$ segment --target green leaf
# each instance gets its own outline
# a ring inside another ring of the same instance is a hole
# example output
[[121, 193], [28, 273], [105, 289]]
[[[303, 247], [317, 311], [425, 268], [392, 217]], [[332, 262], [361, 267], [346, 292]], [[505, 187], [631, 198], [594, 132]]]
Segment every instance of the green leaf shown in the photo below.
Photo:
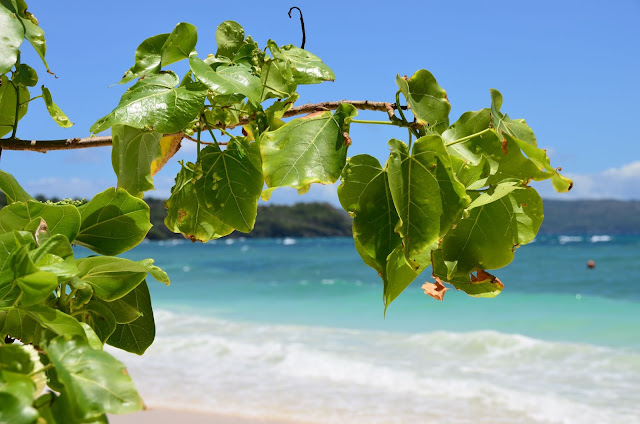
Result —
[[196, 27], [188, 23], [179, 23], [174, 29], [171, 34], [161, 34], [148, 38], [141, 43], [136, 50], [135, 57], [135, 63], [133, 67], [126, 71], [122, 79], [119, 84], [125, 83], [137, 78], [147, 75], [159, 73], [162, 67], [189, 57], [190, 55], [195, 53], [195, 48], [197, 41], [197, 31]]
[[105, 255], [116, 255], [134, 247], [142, 241], [151, 227], [149, 220], [149, 206], [143, 201], [130, 195], [126, 190], [110, 188], [96, 195], [92, 200], [78, 208], [82, 219], [80, 231], [74, 242], [92, 250], [97, 253]]
[[28, 253], [30, 258], [41, 271], [47, 271], [52, 272], [66, 280], [76, 275], [78, 271], [73, 260], [73, 251], [70, 243], [66, 236], [59, 234], [51, 236], [36, 249]]
[[93, 287], [94, 295], [100, 299], [107, 301], [115, 300], [124, 296], [132, 290], [145, 279], [147, 272], [146, 268], [133, 261], [123, 258], [104, 256], [97, 256], [77, 260], [77, 265], [80, 272], [80, 278], [89, 284]]
[[[476, 112], [466, 112], [448, 129], [442, 135], [446, 143], [448, 151], [452, 157], [456, 174], [465, 184], [470, 189], [476, 189], [489, 185], [496, 185], [507, 179], [517, 179], [527, 184], [531, 179], [540, 180], [548, 179], [553, 173], [546, 172], [529, 158], [524, 156], [516, 140], [507, 134], [501, 139], [493, 127], [491, 109], [484, 109]], [[526, 147], [545, 153], [536, 147], [523, 142]]]
[[400, 236], [394, 231], [399, 219], [390, 192], [387, 172], [374, 157], [367, 155], [356, 155], [348, 161], [342, 172], [342, 183], [338, 188], [338, 196], [343, 208], [353, 216], [353, 237], [358, 240], [361, 247], [372, 259], [378, 265], [373, 268], [382, 273], [386, 267], [387, 257], [401, 242]]
[[418, 122], [423, 125], [429, 125], [429, 128], [436, 133], [441, 134], [449, 125], [449, 120], [448, 116], [451, 106], [448, 100], [445, 90], [440, 87], [435, 78], [429, 71], [423, 69], [418, 71], [410, 78], [406, 80], [398, 75], [396, 78], [396, 82], [400, 90], [406, 98], [407, 103]]
[[132, 196], [142, 197], [145, 192], [154, 188], [151, 172], [152, 163], [161, 156], [160, 143], [162, 133], [145, 131], [124, 125], [113, 125], [112, 130], [112, 165], [118, 179], [118, 187], [125, 188]]
[[292, 65], [284, 56], [274, 41], [268, 40], [268, 46], [274, 58], [265, 58], [260, 76], [263, 87], [262, 100], [273, 98], [289, 98], [295, 93], [297, 86], [296, 80], [294, 78]]
[[43, 218], [47, 224], [48, 230], [51, 235], [58, 234], [64, 235], [68, 240], [73, 241], [78, 234], [80, 227], [80, 214], [75, 206], [71, 205], [59, 205], [47, 204], [36, 201], [30, 200], [26, 202], [19, 202], [13, 203], [5, 207], [0, 210], [0, 234], [9, 232], [15, 230], [23, 230], [31, 222], [35, 219]]
[[50, 115], [53, 119], [60, 127], [67, 128], [72, 126], [73, 124], [66, 115], [53, 101], [49, 90], [42, 84], [42, 93], [45, 104], [48, 111]]
[[168, 274], [159, 267], [154, 264], [155, 260], [149, 258], [136, 262], [140, 265], [146, 269], [148, 273], [152, 276], [158, 281], [164, 283], [169, 286], [170, 280]]
[[491, 108], [491, 114], [492, 124], [498, 134], [504, 139], [504, 143], [508, 143], [510, 148], [514, 147], [514, 144], [526, 154], [530, 161], [541, 171], [547, 171], [541, 176], [531, 176], [537, 180], [545, 179], [550, 176], [552, 180], [552, 185], [557, 192], [567, 192], [573, 187], [573, 182], [569, 179], [561, 175], [558, 170], [553, 168], [544, 150], [537, 148], [537, 141], [532, 130], [526, 123], [524, 119], [511, 119], [508, 115], [504, 114], [500, 111], [503, 99], [499, 91], [492, 89], [491, 94], [492, 101]]
[[[16, 0], [18, 1], [11, 0], [11, 2], [14, 6], [13, 10], [20, 21], [24, 29], [24, 36], [36, 51], [40, 57], [48, 72], [50, 70], [45, 59], [46, 45], [44, 35], [44, 31], [38, 26], [38, 22], [34, 15], [27, 11], [27, 3], [23, 0]], [[3, 1], [3, 5], [7, 6], [9, 5], [7, 1]]]
[[76, 416], [83, 420], [97, 419], [105, 413], [112, 413], [116, 414], [133, 412], [145, 408], [137, 392], [134, 385], [123, 364], [104, 351], [92, 349], [86, 342], [79, 338], [68, 339], [64, 337], [56, 337], [46, 346], [46, 351], [55, 367], [60, 381], [65, 386], [65, 391], [73, 401]]
[[499, 90], [491, 89], [491, 117], [493, 126], [498, 134], [507, 134], [520, 139], [534, 146], [537, 146], [537, 140], [531, 128], [526, 123], [524, 119], [520, 119], [512, 120], [508, 115], [504, 114], [500, 111], [503, 102], [503, 98]]
[[29, 403], [14, 395], [5, 391], [0, 391], [0, 422], [4, 423], [19, 424], [30, 424], [35, 422], [38, 417], [38, 413]]
[[218, 50], [216, 55], [226, 57], [232, 59], [239, 48], [243, 46], [244, 42], [244, 29], [237, 23], [233, 21], [225, 21], [218, 26], [216, 32], [216, 39]]
[[[16, 89], [13, 84], [5, 74], [0, 77], [0, 137], [1, 137], [12, 132], [16, 119]], [[27, 112], [29, 103], [30, 95], [26, 86], [15, 83], [18, 89], [19, 101], [21, 104], [18, 109], [18, 122]]]
[[447, 281], [455, 276], [467, 275], [476, 270], [495, 269], [506, 266], [513, 260], [515, 248], [534, 239], [543, 220], [542, 201], [536, 191], [532, 188], [524, 188], [512, 192], [490, 203], [484, 204], [470, 210], [469, 216], [459, 220], [456, 227], [450, 230], [441, 242], [442, 258], [448, 269], [445, 279]]
[[55, 273], [41, 271], [37, 271], [32, 273], [16, 278], [15, 282], [22, 292], [22, 296], [20, 299], [20, 305], [25, 306], [30, 306], [41, 302], [48, 298], [58, 286], [58, 279]]
[[123, 298], [109, 302], [105, 302], [98, 299], [92, 299], [91, 302], [94, 303], [101, 303], [105, 305], [105, 307], [109, 309], [114, 316], [115, 320], [117, 324], [128, 324], [142, 316], [142, 313], [137, 310], [136, 308], [125, 301]]
[[38, 81], [38, 77], [36, 71], [31, 67], [25, 64], [21, 63], [18, 72], [14, 74], [15, 80], [14, 82], [25, 86], [32, 87], [36, 85]]
[[77, 320], [71, 316], [59, 310], [42, 305], [32, 305], [34, 306], [24, 307], [21, 309], [26, 312], [39, 324], [43, 327], [46, 328], [59, 335], [78, 336], [86, 340], [85, 332], [83, 328]]
[[268, 129], [272, 131], [276, 130], [285, 125], [285, 123], [282, 119], [285, 113], [292, 107], [296, 100], [298, 100], [299, 96], [296, 92], [293, 96], [283, 101], [276, 101], [264, 111], [267, 119], [267, 123]]
[[198, 116], [206, 96], [206, 90], [202, 85], [191, 83], [175, 88], [179, 81], [177, 75], [169, 70], [156, 75], [149, 75], [140, 80], [126, 91], [122, 97], [118, 106], [108, 115], [94, 123], [90, 130], [94, 133], [99, 133], [114, 125], [120, 124], [151, 131], [155, 131], [167, 134], [178, 132], [187, 127], [190, 122]]
[[[52, 392], [48, 392], [39, 397], [34, 403], [37, 408], [40, 415], [48, 424], [65, 424], [82, 422], [84, 424], [108, 424], [108, 420], [105, 414], [89, 421], [81, 420], [76, 416], [74, 401], [69, 398], [68, 394], [64, 392], [63, 386], [61, 384], [61, 395], [59, 396]], [[49, 370], [48, 372], [55, 371], [55, 368]]]
[[440, 136], [430, 134], [415, 141], [411, 155], [403, 142], [393, 139], [389, 142], [391, 153], [387, 166], [389, 171], [389, 184], [393, 200], [400, 219], [396, 230], [403, 239], [405, 256], [415, 269], [419, 267], [418, 257], [449, 230], [462, 211], [470, 202], [463, 185], [454, 178], [451, 162]]
[[95, 301], [89, 301], [83, 308], [76, 311], [75, 313], [76, 318], [89, 325], [98, 337], [101, 343], [105, 343], [116, 328], [116, 318], [114, 313], [110, 309], [107, 303]]
[[164, 66], [177, 62], [190, 56], [195, 53], [195, 47], [197, 43], [197, 30], [195, 26], [188, 23], [182, 22], [177, 25], [167, 39], [162, 47], [161, 61], [161, 65]]
[[13, 9], [6, 6], [4, 2], [0, 4], [0, 26], [1, 30], [0, 35], [0, 74], [5, 74], [13, 67], [17, 60], [20, 46], [24, 38], [24, 28], [21, 22], [17, 17]]
[[258, 201], [264, 184], [261, 170], [257, 168], [247, 155], [243, 156], [235, 142], [224, 151], [220, 151], [214, 146], [208, 146], [200, 152], [199, 161], [202, 167], [202, 175], [196, 183], [196, 190], [203, 191], [206, 204], [210, 207], [209, 211], [224, 224], [243, 232], [250, 232], [254, 227], [257, 211]]
[[233, 232], [233, 228], [221, 222], [210, 210], [205, 201], [205, 192], [207, 188], [211, 189], [211, 184], [205, 185], [205, 181], [200, 181], [202, 174], [201, 166], [189, 163], [184, 166], [184, 162], [176, 177], [174, 186], [171, 190], [171, 195], [164, 205], [168, 210], [164, 223], [168, 229], [177, 233], [182, 233], [191, 240], [205, 242], [225, 236]]
[[23, 310], [15, 308], [7, 310], [0, 310], [0, 336], [8, 335], [13, 338], [17, 339], [26, 344], [36, 342], [36, 337], [40, 337], [35, 333], [41, 328], [36, 320], [30, 314]]
[[0, 371], [8, 371], [14, 373], [26, 374], [27, 375], [33, 371], [34, 365], [29, 354], [24, 347], [17, 344], [7, 345], [0, 344]]
[[239, 93], [247, 97], [252, 103], [257, 104], [260, 100], [262, 85], [259, 78], [252, 73], [250, 68], [241, 65], [225, 66], [218, 66], [215, 70], [200, 59], [192, 56], [189, 60], [191, 70], [198, 79], [217, 95], [223, 95]]
[[146, 282], [143, 282], [121, 300], [137, 310], [142, 314], [140, 317], [126, 324], [118, 324], [114, 332], [107, 342], [110, 345], [141, 356], [152, 343], [155, 337], [155, 325], [149, 292]]
[[133, 67], [126, 71], [122, 79], [119, 83], [120, 84], [126, 83], [141, 76], [151, 74], [157, 74], [161, 69], [162, 48], [169, 37], [168, 33], [153, 36], [144, 40], [137, 48], [135, 54], [135, 63]]
[[335, 76], [333, 72], [320, 58], [305, 50], [292, 45], [286, 45], [281, 48], [281, 53], [291, 64], [294, 79], [297, 84], [315, 84], [327, 81], [335, 81]]
[[0, 293], [2, 293], [2, 283], [6, 281], [12, 281], [14, 276], [11, 267], [11, 263], [10, 258], [17, 253], [17, 250], [22, 246], [35, 247], [35, 240], [32, 234], [25, 232], [14, 231], [14, 232], [2, 234], [0, 236]]
[[430, 257], [432, 249], [437, 248], [437, 243], [435, 243], [416, 257], [416, 261], [419, 265], [418, 269], [413, 268], [407, 261], [401, 246], [396, 247], [390, 254], [388, 258], [385, 270], [384, 289], [383, 295], [385, 307], [385, 311], [391, 303], [394, 300], [421, 274], [424, 269], [430, 265], [431, 261]]
[[488, 190], [482, 193], [472, 201], [467, 208], [467, 212], [468, 211], [477, 207], [483, 206], [496, 201], [507, 195], [515, 190], [524, 189], [524, 188], [519, 181], [505, 181], [495, 186], [493, 186]]
[[15, 202], [25, 202], [30, 200], [34, 200], [18, 183], [12, 175], [4, 171], [0, 170], [0, 190], [5, 194], [7, 202], [9, 205]]
[[561, 193], [570, 191], [573, 186], [572, 180], [559, 174], [558, 169], [554, 169], [551, 165], [545, 150], [536, 147], [510, 135], [504, 135], [506, 140], [510, 143], [515, 143], [525, 153], [532, 163], [542, 170], [543, 169], [551, 175], [552, 185], [557, 192]]
[[348, 134], [350, 120], [357, 115], [357, 110], [350, 104], [341, 104], [333, 115], [329, 112], [315, 113], [302, 118], [295, 119], [274, 131], [264, 132], [260, 139], [260, 148], [263, 164], [263, 171], [265, 180], [269, 188], [287, 186], [296, 188], [300, 194], [308, 191], [312, 183], [331, 184], [337, 180], [346, 162], [347, 145], [345, 141], [345, 134]]

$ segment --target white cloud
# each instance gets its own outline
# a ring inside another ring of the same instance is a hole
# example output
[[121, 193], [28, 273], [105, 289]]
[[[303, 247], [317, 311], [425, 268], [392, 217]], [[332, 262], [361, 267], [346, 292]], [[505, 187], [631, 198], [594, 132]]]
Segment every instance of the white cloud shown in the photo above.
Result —
[[590, 174], [578, 174], [564, 173], [567, 177], [572, 178], [574, 182], [574, 186], [570, 192], [561, 194], [555, 193], [548, 181], [537, 183], [536, 187], [540, 193], [544, 198], [555, 198], [567, 200], [586, 199], [616, 199], [623, 200], [640, 199], [640, 161], [635, 161], [617, 168], [612, 168], [601, 172]]

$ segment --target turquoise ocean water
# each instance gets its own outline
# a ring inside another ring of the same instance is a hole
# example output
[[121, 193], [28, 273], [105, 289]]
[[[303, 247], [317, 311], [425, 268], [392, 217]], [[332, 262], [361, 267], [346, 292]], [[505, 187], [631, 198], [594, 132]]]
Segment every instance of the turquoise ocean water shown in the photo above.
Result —
[[[361, 262], [350, 239], [302, 239], [222, 240], [204, 245], [184, 241], [146, 242], [126, 255], [134, 259], [152, 258], [171, 275], [171, 286], [149, 281], [157, 326], [156, 341], [143, 357], [113, 352], [126, 363], [148, 405], [200, 409], [222, 413], [292, 419], [314, 423], [639, 423], [640, 415], [640, 236], [541, 236], [533, 243], [519, 249], [512, 265], [494, 273], [506, 284], [503, 293], [494, 299], [476, 299], [450, 289], [441, 303], [423, 294], [419, 286], [430, 278], [428, 270], [390, 306], [384, 318], [381, 285], [376, 273]], [[596, 269], [586, 269], [587, 259], [596, 261]]]

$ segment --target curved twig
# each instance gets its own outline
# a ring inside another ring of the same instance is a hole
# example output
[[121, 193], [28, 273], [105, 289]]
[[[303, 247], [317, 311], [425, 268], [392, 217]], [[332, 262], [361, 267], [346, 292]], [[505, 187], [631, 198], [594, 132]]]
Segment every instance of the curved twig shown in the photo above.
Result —
[[305, 26], [301, 9], [298, 7], [293, 6], [295, 7], [291, 7], [288, 13], [289, 18], [292, 18], [291, 13], [293, 9], [297, 9], [300, 15], [301, 28], [302, 32], [302, 40], [301, 47], [303, 50], [306, 42], [306, 35]]

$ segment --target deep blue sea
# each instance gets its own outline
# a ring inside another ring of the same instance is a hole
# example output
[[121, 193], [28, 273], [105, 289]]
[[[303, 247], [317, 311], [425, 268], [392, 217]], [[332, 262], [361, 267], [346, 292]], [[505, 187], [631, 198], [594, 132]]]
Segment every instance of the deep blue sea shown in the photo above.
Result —
[[[506, 286], [496, 299], [477, 299], [450, 289], [441, 303], [425, 295], [419, 286], [431, 277], [428, 269], [383, 314], [382, 289], [377, 273], [362, 263], [350, 238], [230, 240], [201, 244], [184, 241], [146, 242], [124, 256], [135, 259], [152, 258], [171, 275], [171, 286], [149, 280], [157, 325], [157, 340], [144, 356], [114, 353], [126, 363], [148, 405], [199, 409], [230, 414], [292, 419], [312, 423], [640, 423], [640, 236], [587, 235], [583, 236], [539, 236], [534, 243], [518, 249], [513, 264], [494, 272]], [[587, 269], [586, 261], [595, 260], [596, 268]]]

